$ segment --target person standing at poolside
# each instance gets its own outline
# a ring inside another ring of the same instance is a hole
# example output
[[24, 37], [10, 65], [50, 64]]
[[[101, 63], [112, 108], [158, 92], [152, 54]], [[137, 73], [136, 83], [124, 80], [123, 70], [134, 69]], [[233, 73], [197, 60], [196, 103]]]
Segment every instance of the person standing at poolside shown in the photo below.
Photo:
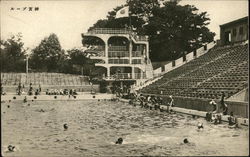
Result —
[[220, 104], [221, 104], [220, 108], [222, 109], [222, 113], [223, 115], [227, 115], [228, 113], [228, 108], [227, 103], [226, 105], [224, 101], [225, 95], [223, 91], [221, 98]]
[[216, 106], [218, 106], [216, 102], [215, 102], [213, 98], [209, 103], [211, 105], [212, 105], [213, 108], [212, 113], [217, 113], [218, 107]]
[[169, 97], [171, 99], [169, 105], [170, 107], [174, 107], [174, 100], [171, 94]]

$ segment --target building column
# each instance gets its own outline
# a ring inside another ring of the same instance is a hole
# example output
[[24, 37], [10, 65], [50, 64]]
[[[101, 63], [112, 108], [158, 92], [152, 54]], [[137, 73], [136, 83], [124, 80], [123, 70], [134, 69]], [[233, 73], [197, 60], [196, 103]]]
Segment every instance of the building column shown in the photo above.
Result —
[[130, 40], [129, 45], [129, 64], [132, 64], [132, 40]]
[[105, 44], [105, 64], [108, 64], [108, 41], [106, 39]]
[[135, 72], [134, 67], [130, 67], [132, 68], [132, 79], [135, 79]]
[[145, 51], [147, 59], [147, 63], [148, 63], [149, 57], [149, 46], [148, 42], [145, 46]]
[[106, 67], [107, 69], [107, 76], [109, 79], [110, 75], [110, 67]]

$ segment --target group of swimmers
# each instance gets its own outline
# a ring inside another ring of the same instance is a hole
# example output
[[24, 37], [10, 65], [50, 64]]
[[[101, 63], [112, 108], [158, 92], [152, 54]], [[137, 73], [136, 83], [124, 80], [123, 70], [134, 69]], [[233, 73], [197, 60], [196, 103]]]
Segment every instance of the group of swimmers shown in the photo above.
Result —
[[[135, 107], [137, 103], [138, 105], [139, 103], [139, 106], [146, 108], [152, 109], [154, 107], [155, 110], [160, 109], [158, 110], [163, 111], [160, 107], [160, 105], [163, 105], [163, 98], [159, 96], [149, 95], [145, 96], [141, 94], [133, 94], [133, 98], [129, 101], [129, 103], [134, 105]], [[167, 106], [167, 112], [172, 112], [171, 106], [172, 107], [174, 107], [174, 100], [172, 96], [169, 96], [170, 101], [169, 102], [166, 106]]]
[[[228, 115], [228, 106], [224, 101], [225, 95], [223, 92], [221, 98], [220, 102], [220, 106], [219, 108], [219, 104], [216, 103], [214, 99], [213, 99], [208, 103], [213, 106], [211, 107], [213, 108], [212, 111], [207, 113], [206, 116], [206, 120], [210, 122], [216, 124], [214, 125], [219, 124], [223, 123], [222, 122], [222, 116], [224, 115]], [[238, 119], [234, 116], [233, 112], [230, 112], [230, 114], [228, 118], [229, 126], [230, 127], [238, 127], [237, 120]], [[222, 110], [220, 113], [219, 110]]]

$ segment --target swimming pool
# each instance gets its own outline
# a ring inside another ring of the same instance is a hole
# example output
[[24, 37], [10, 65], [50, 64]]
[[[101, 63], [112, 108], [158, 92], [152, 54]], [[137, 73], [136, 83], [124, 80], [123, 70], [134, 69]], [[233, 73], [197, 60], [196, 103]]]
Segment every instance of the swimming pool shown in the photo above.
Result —
[[[173, 156], [178, 155], [192, 156], [197, 155], [248, 155], [248, 151], [249, 147], [248, 143], [249, 135], [247, 127], [239, 129], [229, 129], [226, 124], [215, 125], [208, 123], [202, 118], [194, 119], [190, 116], [182, 114], [171, 114], [154, 110], [145, 109], [138, 106], [137, 107], [121, 102], [116, 102], [100, 100], [86, 100], [82, 101], [38, 101], [25, 103], [19, 102], [10, 102], [2, 103], [2, 135], [3, 155], [8, 156], [108, 156], [151, 155]], [[17, 147], [16, 152], [8, 152], [6, 147], [10, 144]], [[204, 130], [198, 132], [196, 126], [198, 122], [204, 123]], [[117, 145], [113, 143], [121, 136], [124, 140], [123, 145]], [[63, 124], [68, 123], [68, 129], [64, 131]], [[189, 140], [188, 144], [183, 143], [184, 138]]]

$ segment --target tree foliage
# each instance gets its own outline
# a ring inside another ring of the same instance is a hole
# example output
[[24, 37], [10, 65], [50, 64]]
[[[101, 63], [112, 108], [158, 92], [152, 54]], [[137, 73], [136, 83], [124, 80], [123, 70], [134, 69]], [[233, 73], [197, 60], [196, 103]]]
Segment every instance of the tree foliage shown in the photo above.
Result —
[[57, 35], [52, 33], [52, 34], [49, 35], [49, 37], [45, 37], [41, 42], [33, 51], [33, 53], [31, 57], [31, 65], [32, 69], [36, 69], [37, 71], [56, 72], [59, 66], [60, 60], [63, 59], [63, 55], [64, 55], [59, 41]]
[[[208, 17], [207, 12], [198, 13], [198, 9], [194, 6], [190, 5], [179, 5], [179, 0], [166, 1], [160, 0], [127, 0], [127, 3], [124, 5], [118, 6], [108, 13], [107, 18], [103, 20], [99, 20], [89, 29], [98, 28], [125, 28], [131, 25], [138, 34], [143, 35], [149, 35], [150, 55], [151, 60], [156, 61], [163, 61], [176, 59], [182, 56], [185, 52], [189, 52], [194, 50], [209, 42], [213, 41], [215, 34], [208, 29], [207, 26], [210, 20]], [[124, 6], [129, 6], [130, 12], [130, 18], [126, 17], [115, 19], [116, 12]]]
[[10, 39], [5, 40], [1, 40], [1, 44], [0, 42], [1, 48], [1, 55], [0, 59], [1, 65], [1, 71], [6, 72], [12, 71], [13, 72], [25, 72], [25, 51], [23, 47], [24, 43], [22, 41], [22, 37], [21, 33], [16, 34], [18, 35], [14, 35], [9, 38]]

